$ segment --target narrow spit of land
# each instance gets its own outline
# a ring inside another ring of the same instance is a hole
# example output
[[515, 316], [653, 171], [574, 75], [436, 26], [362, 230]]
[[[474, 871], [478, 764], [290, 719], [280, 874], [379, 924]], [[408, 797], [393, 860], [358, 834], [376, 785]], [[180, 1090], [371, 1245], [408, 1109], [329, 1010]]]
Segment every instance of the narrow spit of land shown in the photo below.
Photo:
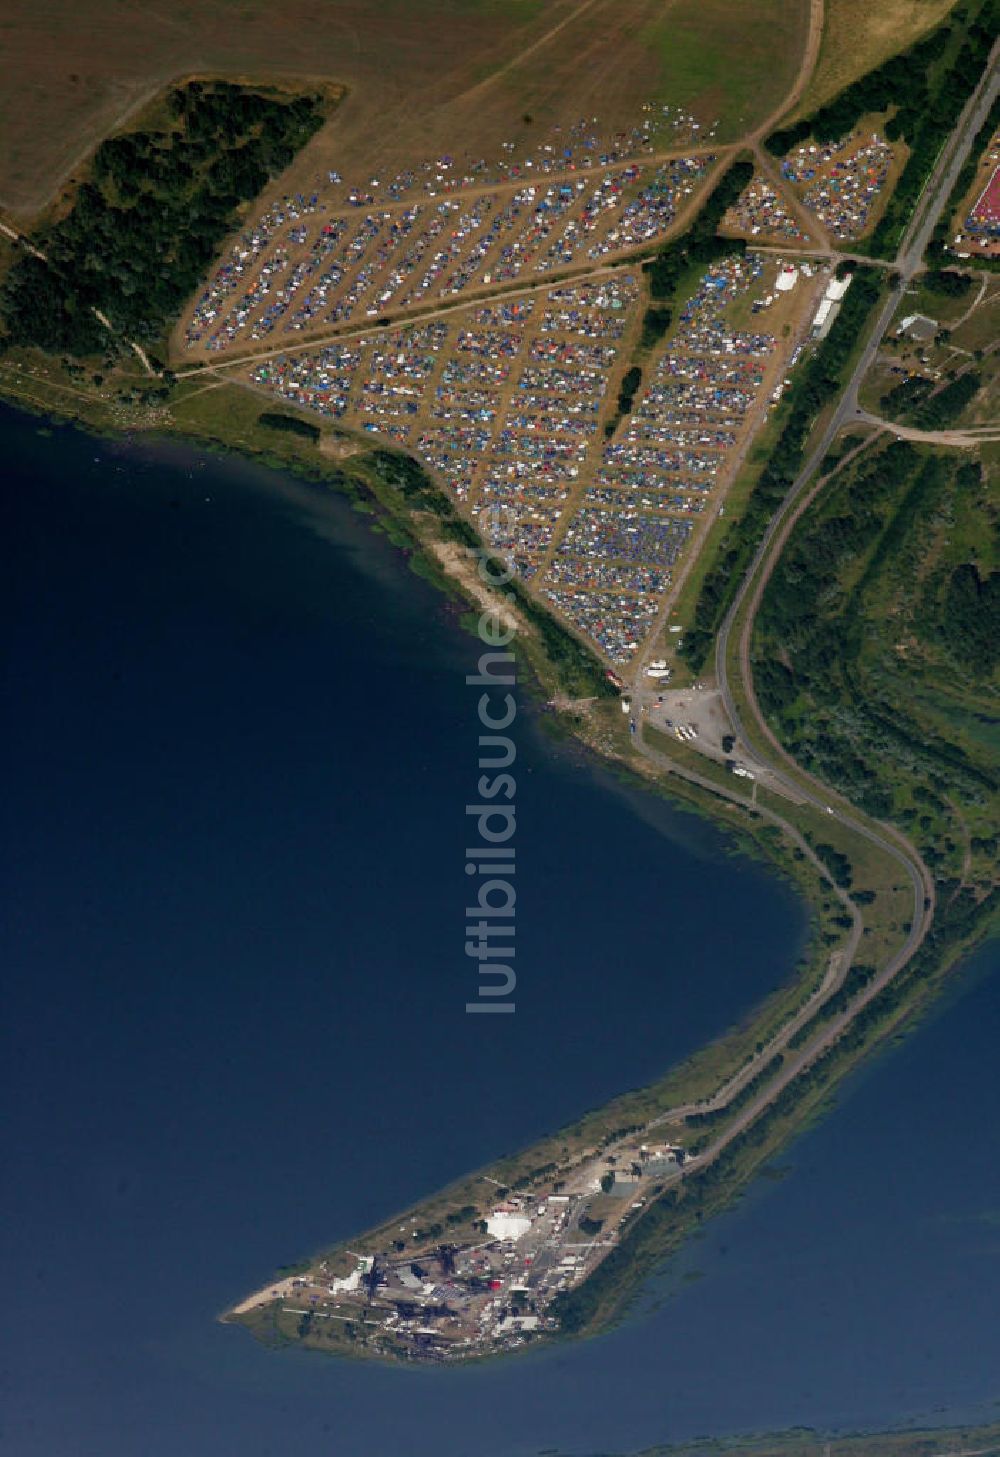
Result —
[[[660, 1090], [601, 1134], [554, 1155], [551, 1144], [510, 1168], [480, 1173], [362, 1239], [360, 1250], [338, 1250], [258, 1290], [227, 1313], [262, 1336], [387, 1357], [464, 1359], [516, 1348], [527, 1339], [564, 1327], [565, 1302], [685, 1189], [724, 1165], [733, 1151], [838, 1044], [913, 958], [928, 934], [936, 911], [933, 879], [912, 843], [894, 829], [868, 820], [788, 757], [763, 721], [750, 672], [749, 642], [763, 590], [799, 517], [826, 481], [816, 475], [836, 435], [850, 425], [890, 428], [859, 410], [858, 388], [892, 319], [903, 290], [920, 269], [928, 240], [997, 90], [997, 47], [985, 73], [936, 163], [894, 260], [885, 263], [832, 247], [824, 228], [810, 224], [820, 245], [791, 244], [776, 251], [826, 263], [854, 259], [897, 275], [867, 334], [822, 435], [769, 525], [717, 639], [713, 693], [739, 750], [759, 771], [750, 789], [714, 772], [711, 760], [664, 755], [647, 729], [655, 694], [647, 678], [652, 648], [631, 665], [622, 687], [637, 726], [629, 751], [654, 780], [668, 776], [777, 834], [837, 907], [846, 935], [751, 1053], [700, 1095], [671, 1098]], [[866, 846], [901, 880], [910, 904], [898, 942], [886, 947], [882, 965], [843, 1005], [866, 924], [864, 913], [838, 883], [801, 824], [811, 815]], [[226, 352], [210, 363], [179, 369], [180, 379], [206, 375], [213, 389], [230, 374], [275, 357], [347, 342], [404, 324], [428, 323], [570, 282], [614, 279], [622, 262], [642, 260], [649, 248], [628, 248], [608, 266], [582, 262], [528, 284], [521, 280], [475, 289], [457, 302], [410, 306], [388, 320], [341, 326], [281, 347]], [[803, 208], [760, 148], [761, 137], [799, 99], [812, 72], [824, 19], [822, 0], [811, 0], [809, 37], [795, 84], [778, 111], [737, 143], [711, 148], [714, 158], [693, 198], [680, 209], [665, 238], [680, 233], [716, 178], [744, 146], [800, 221]], [[648, 160], [707, 156], [708, 148], [663, 149]], [[148, 373], [153, 366], [134, 341], [130, 346]], [[507, 196], [518, 184], [493, 184], [488, 190]], [[835, 996], [838, 1012], [815, 1020]], [[614, 672], [619, 660], [605, 654], [603, 666]]]
[[[943, 151], [894, 260], [898, 279], [878, 311], [824, 430], [771, 521], [727, 614], [716, 643], [715, 687], [739, 748], [767, 773], [767, 785], [789, 804], [781, 813], [751, 792], [749, 796], [659, 751], [643, 731], [634, 734], [634, 748], [657, 773], [666, 772], [754, 814], [779, 830], [840, 901], [851, 930], [829, 960], [819, 985], [748, 1061], [705, 1098], [678, 1103], [524, 1179], [525, 1197], [485, 1173], [476, 1180], [493, 1213], [469, 1206], [446, 1215], [453, 1232], [442, 1246], [441, 1228], [409, 1229], [409, 1217], [399, 1227], [418, 1243], [414, 1254], [394, 1254], [388, 1228], [366, 1238], [362, 1255], [334, 1256], [255, 1293], [229, 1313], [260, 1333], [324, 1342], [315, 1334], [324, 1320], [344, 1326], [346, 1341], [329, 1339], [338, 1348], [354, 1343], [373, 1354], [460, 1360], [518, 1346], [532, 1336], [557, 1329], [564, 1292], [580, 1289], [653, 1206], [716, 1164], [810, 1070], [834, 1049], [848, 1030], [909, 964], [928, 934], [936, 910], [934, 880], [913, 843], [893, 827], [875, 824], [790, 759], [769, 733], [754, 694], [748, 646], [763, 590], [796, 521], [825, 483], [819, 469], [840, 429], [858, 421], [857, 390], [894, 315], [902, 290], [920, 267], [924, 248], [997, 86], [996, 51], [948, 146]], [[909, 885], [910, 907], [901, 941], [853, 998], [804, 1042], [801, 1035], [816, 1010], [845, 986], [864, 930], [864, 914], [838, 885], [795, 825], [796, 812], [804, 807], [872, 847]], [[640, 721], [655, 696], [647, 677], [650, 649], [636, 664], [624, 689]], [[700, 1145], [672, 1142], [675, 1131], [694, 1118], [709, 1130]]]

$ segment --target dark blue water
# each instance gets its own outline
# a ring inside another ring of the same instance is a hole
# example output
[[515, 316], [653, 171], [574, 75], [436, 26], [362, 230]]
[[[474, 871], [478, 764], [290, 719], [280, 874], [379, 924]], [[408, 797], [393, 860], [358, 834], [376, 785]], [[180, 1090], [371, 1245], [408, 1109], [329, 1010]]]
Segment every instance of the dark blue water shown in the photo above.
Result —
[[646, 1080], [741, 1015], [790, 972], [802, 944], [804, 915], [792, 896], [696, 820], [631, 795], [545, 739], [526, 701], [518, 720], [519, 982], [515, 1017], [468, 1018], [462, 1009], [475, 984], [463, 951], [465, 813], [476, 775], [475, 695], [463, 683], [478, 651], [440, 599], [342, 503], [249, 467], [178, 451], [128, 451], [4, 415], [3, 578], [5, 737], [4, 1085], [3, 1450], [21, 1457], [281, 1453], [298, 1446], [349, 1456], [499, 1457], [554, 1446], [576, 1453], [748, 1426], [898, 1420], [939, 1408], [965, 1416], [1000, 1394], [1000, 1338], [989, 1314], [998, 1271], [1000, 1180], [985, 1134], [1000, 1114], [991, 1057], [1000, 1020], [997, 980], [986, 978], [859, 1085], [834, 1119], [795, 1148], [791, 1177], [761, 1189], [650, 1284], [643, 1309], [609, 1338], [476, 1370], [406, 1371], [265, 1351], [212, 1316], [283, 1262], [358, 1230], [462, 1171], [543, 1133], [625, 1086]]

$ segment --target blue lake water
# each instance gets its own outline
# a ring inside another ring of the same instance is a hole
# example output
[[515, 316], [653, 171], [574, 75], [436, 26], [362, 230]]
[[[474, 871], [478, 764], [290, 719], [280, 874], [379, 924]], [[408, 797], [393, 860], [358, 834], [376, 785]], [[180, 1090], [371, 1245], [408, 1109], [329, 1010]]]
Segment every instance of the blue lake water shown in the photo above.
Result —
[[1000, 1394], [1000, 1181], [992, 1132], [1000, 1119], [995, 1050], [1000, 1011], [996, 950], [981, 953], [960, 997], [853, 1086], [834, 1115], [792, 1150], [786, 1179], [767, 1181], [650, 1282], [631, 1319], [604, 1339], [471, 1370], [402, 1370], [264, 1350], [212, 1317], [283, 1262], [359, 1230], [459, 1173], [556, 1127], [621, 1088], [647, 1080], [742, 1015], [792, 971], [806, 924], [793, 894], [758, 867], [732, 857], [712, 827], [621, 786], [545, 736], [527, 698], [517, 721], [518, 991], [514, 1017], [466, 1017], [475, 971], [463, 955], [465, 804], [476, 796], [476, 694], [464, 683], [479, 651], [449, 608], [347, 504], [248, 465], [174, 447], [118, 447], [4, 412], [3, 579], [5, 717], [3, 1003], [3, 1450], [19, 1457], [265, 1455], [301, 1446], [346, 1457], [505, 1457], [552, 1447], [571, 1454], [792, 1422], [838, 1425], [981, 1415]]

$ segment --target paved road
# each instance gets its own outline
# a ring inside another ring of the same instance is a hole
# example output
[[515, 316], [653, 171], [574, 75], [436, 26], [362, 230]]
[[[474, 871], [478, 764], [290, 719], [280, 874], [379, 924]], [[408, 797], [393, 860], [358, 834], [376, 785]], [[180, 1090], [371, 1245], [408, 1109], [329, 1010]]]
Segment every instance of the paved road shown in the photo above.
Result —
[[[778, 533], [806, 491], [841, 427], [862, 415], [858, 402], [859, 386], [871, 366], [903, 292], [915, 272], [922, 266], [922, 254], [963, 163], [1000, 87], [1000, 42], [996, 43], [978, 87], [964, 109], [958, 125], [942, 152], [903, 238], [896, 262], [899, 280], [882, 305], [837, 406], [821, 436], [769, 524], [721, 628], [716, 645], [716, 673], [725, 705], [738, 734], [752, 747], [735, 704], [728, 677], [728, 651], [733, 625], [764, 563], [769, 558]], [[848, 813], [823, 786], [808, 776], [814, 787], [805, 796], [821, 810], [832, 804], [834, 816], [899, 857], [898, 844], [891, 844]], [[793, 779], [778, 768], [773, 770], [780, 781], [800, 792], [802, 775]], [[753, 749], [754, 754], [766, 763], [768, 757]], [[929, 879], [925, 871], [917, 880]]]
[[932, 233], [970, 151], [976, 134], [985, 123], [990, 109], [1000, 90], [1000, 39], [994, 45], [978, 86], [966, 104], [955, 127], [943, 147], [927, 185], [919, 199], [896, 260], [896, 267], [908, 278], [919, 269]]
[[[716, 640], [716, 671], [720, 692], [736, 733], [752, 756], [767, 766], [775, 779], [799, 801], [803, 800], [879, 848], [902, 868], [913, 891], [913, 915], [904, 944], [859, 996], [805, 1050], [784, 1065], [778, 1077], [733, 1120], [708, 1150], [685, 1164], [685, 1174], [710, 1164], [798, 1075], [838, 1039], [865, 1006], [882, 991], [912, 957], [926, 935], [934, 914], [934, 881], [914, 846], [894, 827], [870, 824], [832, 791], [796, 765], [770, 735], [755, 702], [748, 658], [749, 639], [757, 603], [796, 517], [817, 489], [814, 478], [840, 428], [859, 417], [858, 391], [910, 279], [922, 265], [923, 253], [960, 171], [1000, 87], [1000, 42], [996, 43], [980, 82], [941, 152], [904, 235], [894, 266], [900, 277], [880, 309], [837, 406], [821, 436], [767, 528]], [[734, 624], [751, 593], [750, 609], [741, 630], [740, 653], [756, 734], [770, 739], [780, 756], [778, 764], [753, 738], [736, 705], [729, 679], [728, 655]], [[852, 934], [838, 979], [845, 975], [859, 938]], [[739, 1085], [733, 1079], [712, 1101], [729, 1100]], [[648, 757], [663, 759], [638, 739], [636, 747]], [[706, 780], [704, 784], [718, 794], [717, 785]], [[698, 776], [684, 772], [684, 777], [698, 781]], [[782, 761], [793, 767], [794, 773], [782, 767]]]

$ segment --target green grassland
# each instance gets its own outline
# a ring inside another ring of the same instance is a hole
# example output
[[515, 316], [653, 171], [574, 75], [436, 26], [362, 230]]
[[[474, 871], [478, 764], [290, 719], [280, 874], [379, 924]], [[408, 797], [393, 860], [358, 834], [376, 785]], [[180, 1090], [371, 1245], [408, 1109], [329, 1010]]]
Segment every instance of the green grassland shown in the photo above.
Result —
[[754, 128], [792, 87], [805, 42], [809, 7], [780, 0], [758, 0], [734, 6], [729, 0], [677, 0], [640, 31], [639, 39], [659, 57], [658, 99], [695, 110], [699, 116], [719, 119], [718, 137], [733, 141]]
[[[861, 399], [864, 406], [882, 418], [928, 430], [949, 430], [997, 424], [999, 402], [997, 348], [1000, 325], [1000, 282], [988, 276], [981, 279], [948, 268], [930, 270], [919, 276], [902, 301], [873, 366], [862, 384]], [[902, 319], [917, 312], [937, 326], [931, 339], [917, 341], [899, 332]]]

